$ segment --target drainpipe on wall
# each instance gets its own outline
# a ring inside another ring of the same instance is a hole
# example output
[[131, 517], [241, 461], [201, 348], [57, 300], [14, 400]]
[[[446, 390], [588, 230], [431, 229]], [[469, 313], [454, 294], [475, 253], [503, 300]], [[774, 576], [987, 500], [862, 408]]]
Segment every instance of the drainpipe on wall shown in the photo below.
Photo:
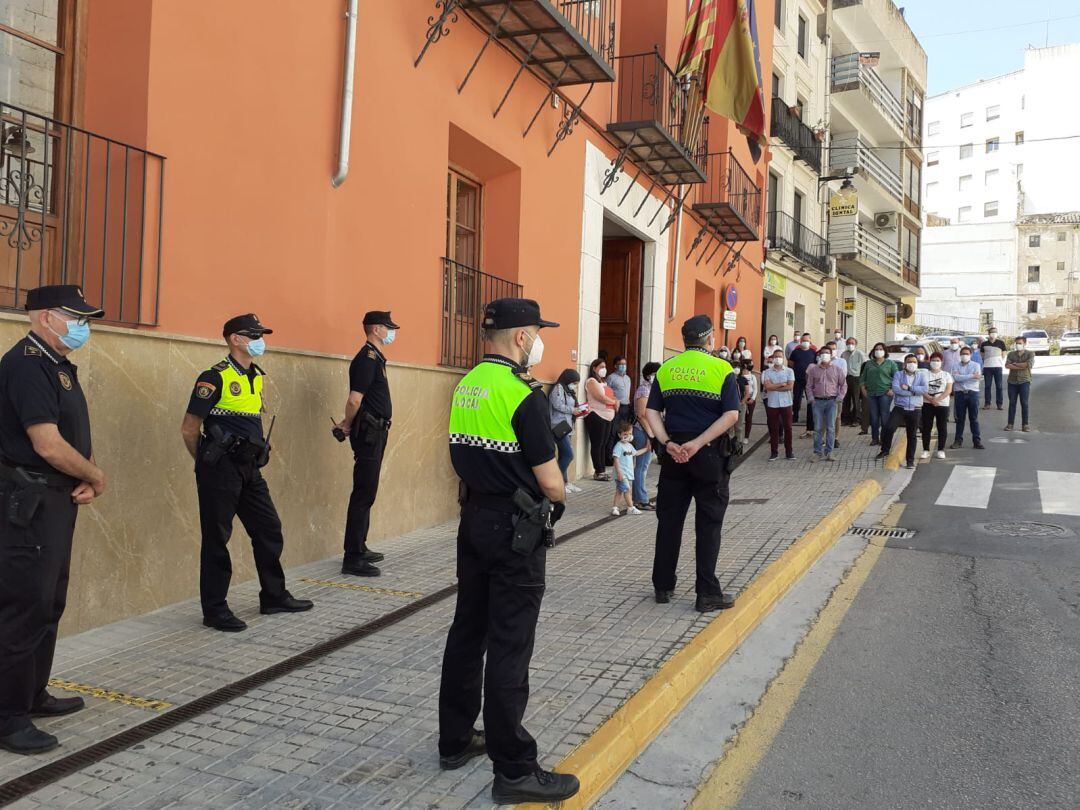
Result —
[[339, 142], [339, 154], [337, 170], [331, 180], [333, 188], [341, 187], [348, 175], [355, 64], [356, 46], [356, 31], [358, 0], [348, 0], [346, 35]]
[[[682, 213], [681, 210], [677, 218], [674, 245], [671, 293], [671, 300], [669, 309], [668, 322], [673, 321], [676, 315], [680, 248], [680, 244], [682, 224]], [[682, 185], [677, 187], [677, 198], [682, 200]]]

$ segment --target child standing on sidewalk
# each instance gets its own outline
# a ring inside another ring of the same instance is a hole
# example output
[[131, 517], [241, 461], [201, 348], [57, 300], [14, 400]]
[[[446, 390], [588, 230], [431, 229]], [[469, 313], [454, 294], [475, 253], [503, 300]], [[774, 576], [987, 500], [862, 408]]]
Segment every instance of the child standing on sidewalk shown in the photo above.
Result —
[[651, 451], [649, 444], [640, 449], [635, 449], [633, 442], [633, 432], [632, 425], [628, 422], [623, 421], [618, 424], [618, 441], [614, 447], [613, 454], [616, 488], [613, 501], [612, 515], [616, 516], [620, 515], [620, 505], [625, 505], [627, 509], [626, 514], [631, 515], [639, 515], [643, 512], [633, 505], [630, 494], [634, 478], [634, 464], [635, 458]]

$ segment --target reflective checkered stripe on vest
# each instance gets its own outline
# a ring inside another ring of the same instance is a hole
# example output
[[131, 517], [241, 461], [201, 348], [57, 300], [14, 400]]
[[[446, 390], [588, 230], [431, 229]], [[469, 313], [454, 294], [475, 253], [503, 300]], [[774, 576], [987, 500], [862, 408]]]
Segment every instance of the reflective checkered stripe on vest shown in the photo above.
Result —
[[222, 386], [219, 400], [211, 410], [211, 416], [244, 416], [260, 418], [262, 407], [263, 375], [257, 372], [251, 382], [246, 374], [240, 374], [230, 362], [226, 361], [212, 367], [221, 374]]
[[483, 494], [510, 495], [519, 487], [535, 490], [535, 479], [523, 456], [511, 422], [516, 410], [531, 393], [530, 387], [517, 377], [510, 365], [484, 360], [462, 379], [454, 392], [449, 425], [449, 436], [451, 459], [456, 472], [472, 490]]
[[656, 376], [656, 381], [665, 397], [678, 396], [700, 397], [705, 399], [720, 400], [722, 387], [727, 376], [733, 372], [733, 367], [726, 361], [702, 350], [689, 349], [664, 362]]

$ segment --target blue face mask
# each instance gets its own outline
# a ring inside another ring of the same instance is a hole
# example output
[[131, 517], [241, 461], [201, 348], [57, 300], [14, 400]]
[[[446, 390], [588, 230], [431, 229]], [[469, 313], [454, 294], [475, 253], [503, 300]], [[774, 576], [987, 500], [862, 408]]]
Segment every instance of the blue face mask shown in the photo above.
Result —
[[263, 355], [266, 350], [266, 344], [264, 338], [260, 338], [256, 340], [249, 340], [245, 348], [246, 352], [252, 357], [258, 357]]
[[625, 364], [621, 364], [617, 366], [617, 371], [621, 374], [625, 374], [627, 369], [627, 367]]
[[86, 344], [90, 336], [90, 328], [88, 323], [80, 323], [76, 321], [65, 321], [67, 328], [66, 334], [60, 335], [49, 327], [61, 342], [68, 348], [72, 350], [78, 349]]
[[389, 345], [393, 343], [396, 338], [396, 330], [388, 330], [386, 335], [382, 341], [384, 345]]

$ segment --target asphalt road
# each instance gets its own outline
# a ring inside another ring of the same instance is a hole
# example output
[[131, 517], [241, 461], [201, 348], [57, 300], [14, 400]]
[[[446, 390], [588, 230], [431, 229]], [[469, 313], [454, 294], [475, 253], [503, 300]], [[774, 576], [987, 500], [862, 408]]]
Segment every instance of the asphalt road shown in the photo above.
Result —
[[[1080, 473], [1080, 360], [1054, 357], [1041, 362], [1032, 391], [1032, 433], [1003, 433], [1004, 412], [980, 411], [985, 449], [948, 451], [948, 459], [921, 463], [904, 495], [900, 526], [917, 531], [912, 539], [889, 541], [747, 784], [739, 808], [1080, 808], [1080, 517], [1052, 511], [1080, 512], [1080, 487], [1053, 489], [1053, 476], [1044, 476], [1041, 490], [1039, 471]], [[982, 468], [964, 485], [949, 476], [960, 466]], [[938, 505], [939, 500], [969, 505]]]

